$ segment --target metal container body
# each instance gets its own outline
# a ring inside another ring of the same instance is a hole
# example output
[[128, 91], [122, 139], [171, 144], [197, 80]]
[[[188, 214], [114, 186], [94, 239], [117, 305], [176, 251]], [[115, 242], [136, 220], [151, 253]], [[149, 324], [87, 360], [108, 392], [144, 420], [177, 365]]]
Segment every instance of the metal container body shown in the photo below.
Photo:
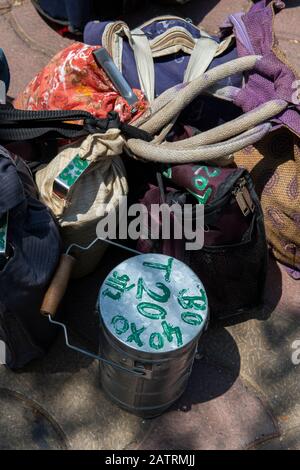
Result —
[[[143, 272], [140, 264], [146, 260], [146, 264], [152, 268], [157, 262], [160, 267], [167, 263], [170, 257], [150, 254], [131, 258], [128, 265], [120, 265], [106, 278], [100, 292], [98, 306], [101, 325], [100, 332], [100, 350], [103, 357], [126, 368], [129, 372], [118, 369], [107, 363], [100, 362], [100, 371], [102, 388], [110, 399], [126, 410], [143, 417], [153, 417], [162, 413], [180, 397], [186, 388], [191, 372], [199, 339], [207, 326], [208, 316], [207, 299], [203, 297], [204, 290], [201, 282], [189, 268], [178, 260], [174, 260], [173, 285], [171, 276], [165, 285], [169, 286], [170, 296], [159, 304], [158, 287], [165, 293], [167, 288], [161, 286], [164, 272], [156, 270], [153, 280]], [[133, 287], [127, 290], [122, 298], [117, 295], [118, 291], [111, 291], [112, 301], [107, 298], [107, 287], [112, 288], [118, 272], [119, 279], [125, 279], [124, 272], [129, 285], [141, 286], [141, 277], [144, 281], [144, 293], [140, 289], [135, 295]], [[148, 301], [146, 310], [140, 307], [142, 301], [148, 300], [149, 295], [156, 299], [151, 308]], [[139, 370], [145, 375], [137, 376], [130, 373], [132, 369]], [[201, 288], [201, 297], [192, 295], [196, 288]], [[163, 342], [152, 343], [153, 335]], [[190, 277], [182, 286], [182, 276], [186, 277]], [[131, 331], [140, 332], [139, 336], [134, 336]], [[131, 264], [137, 261], [133, 271]], [[178, 300], [178, 291], [180, 306], [176, 307]], [[165, 329], [166, 323], [171, 330]], [[137, 277], [133, 276], [136, 269]], [[192, 305], [192, 299], [196, 299]]]
[[146, 359], [137, 354], [134, 356], [130, 355], [121, 344], [116, 341], [104, 328], [101, 328], [100, 335], [101, 355], [105, 358], [113, 361], [130, 368], [139, 367], [146, 372], [147, 376], [139, 378], [117, 369], [100, 361], [101, 384], [103, 389], [110, 399], [123, 408], [133, 413], [146, 418], [159, 415], [171, 406], [183, 393], [186, 388], [191, 373], [198, 342], [198, 338], [181, 350], [177, 350], [176, 353], [168, 353], [159, 359]]

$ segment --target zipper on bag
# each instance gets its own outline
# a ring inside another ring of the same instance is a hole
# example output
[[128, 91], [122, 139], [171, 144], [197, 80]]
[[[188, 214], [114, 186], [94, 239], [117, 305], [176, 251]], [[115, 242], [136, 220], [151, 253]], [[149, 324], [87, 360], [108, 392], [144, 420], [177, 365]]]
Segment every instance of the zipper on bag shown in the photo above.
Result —
[[255, 206], [252, 200], [251, 196], [247, 187], [247, 183], [245, 178], [240, 178], [237, 185], [232, 192], [242, 212], [245, 217], [249, 215], [251, 211], [253, 213], [255, 209]]

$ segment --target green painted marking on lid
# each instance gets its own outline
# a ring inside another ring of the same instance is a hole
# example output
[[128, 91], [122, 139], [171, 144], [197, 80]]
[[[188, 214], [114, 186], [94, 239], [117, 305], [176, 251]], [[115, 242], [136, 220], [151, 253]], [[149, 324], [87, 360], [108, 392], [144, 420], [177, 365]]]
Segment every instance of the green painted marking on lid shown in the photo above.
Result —
[[151, 334], [149, 338], [149, 344], [152, 349], [159, 350], [163, 348], [164, 346], [164, 340], [161, 334], [157, 332], [155, 332]]
[[144, 279], [143, 278], [139, 278], [138, 280], [137, 289], [136, 299], [141, 300], [143, 296], [144, 290], [152, 300], [159, 302], [164, 303], [168, 301], [171, 293], [169, 288], [164, 284], [160, 282], [155, 283], [155, 285], [158, 289], [162, 290], [162, 294], [159, 294], [151, 290], [146, 284]]
[[142, 341], [140, 338], [140, 335], [145, 331], [146, 327], [141, 327], [143, 328], [137, 329], [135, 322], [130, 324], [132, 333], [127, 339], [127, 342], [134, 342], [140, 347], [142, 347], [144, 343]]
[[[163, 319], [166, 317], [167, 313], [166, 311], [162, 306], [155, 304], [147, 302], [142, 302], [137, 305], [137, 309], [140, 314], [150, 319], [156, 320]], [[151, 313], [146, 310], [152, 310], [157, 312], [159, 313]]]
[[199, 286], [197, 286], [199, 290], [200, 294], [201, 295], [193, 296], [187, 294], [187, 293], [189, 289], [184, 289], [180, 290], [177, 298], [178, 302], [182, 308], [187, 309], [206, 310], [207, 306], [207, 299], [205, 291]]
[[177, 326], [175, 327], [170, 324], [166, 321], [162, 321], [161, 326], [162, 324], [163, 329], [163, 333], [169, 342], [172, 342], [173, 340], [173, 336], [175, 335], [177, 341], [177, 345], [178, 347], [182, 346], [183, 342], [181, 329]]
[[130, 280], [129, 276], [125, 275], [119, 275], [117, 271], [114, 271], [112, 276], [111, 276], [105, 281], [104, 285], [110, 287], [116, 291], [118, 292], [113, 292], [109, 289], [105, 289], [102, 294], [104, 297], [107, 296], [114, 300], [119, 300], [124, 292], [128, 291], [134, 288], [135, 284], [127, 285], [131, 281]]
[[[120, 335], [126, 332], [129, 328], [129, 324], [127, 320], [124, 316], [120, 315], [117, 315], [113, 317], [111, 322], [113, 325], [117, 334]], [[121, 325], [120, 326], [120, 321], [123, 324]]]
[[170, 277], [171, 275], [174, 258], [169, 257], [167, 264], [163, 264], [154, 262], [143, 262], [143, 266], [149, 267], [150, 268], [157, 269], [165, 271], [165, 281], [170, 282]]
[[190, 312], [183, 312], [181, 315], [181, 319], [186, 323], [193, 326], [200, 325], [203, 321], [203, 320], [202, 316], [196, 313]]

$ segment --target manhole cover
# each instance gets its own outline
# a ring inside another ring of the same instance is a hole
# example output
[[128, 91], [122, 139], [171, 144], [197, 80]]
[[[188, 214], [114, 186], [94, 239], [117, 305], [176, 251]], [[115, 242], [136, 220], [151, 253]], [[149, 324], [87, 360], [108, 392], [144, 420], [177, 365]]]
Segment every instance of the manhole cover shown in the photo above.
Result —
[[63, 432], [55, 421], [37, 404], [23, 395], [0, 387], [0, 449], [14, 449], [18, 450], [23, 449], [33, 450], [54, 449], [67, 449], [66, 439]]

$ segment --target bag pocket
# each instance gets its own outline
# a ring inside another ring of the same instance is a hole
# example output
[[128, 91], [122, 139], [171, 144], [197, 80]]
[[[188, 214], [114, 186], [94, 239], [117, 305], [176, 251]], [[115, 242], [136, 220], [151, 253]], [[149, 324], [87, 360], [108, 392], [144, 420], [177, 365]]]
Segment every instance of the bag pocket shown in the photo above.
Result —
[[261, 217], [254, 214], [251, 224], [242, 241], [234, 244], [223, 246], [210, 246], [204, 245], [202, 249], [195, 252], [186, 252], [186, 263], [197, 273], [204, 285], [208, 296], [212, 319], [219, 319], [240, 314], [248, 310], [261, 304], [266, 274], [267, 260], [268, 255], [263, 223]]

